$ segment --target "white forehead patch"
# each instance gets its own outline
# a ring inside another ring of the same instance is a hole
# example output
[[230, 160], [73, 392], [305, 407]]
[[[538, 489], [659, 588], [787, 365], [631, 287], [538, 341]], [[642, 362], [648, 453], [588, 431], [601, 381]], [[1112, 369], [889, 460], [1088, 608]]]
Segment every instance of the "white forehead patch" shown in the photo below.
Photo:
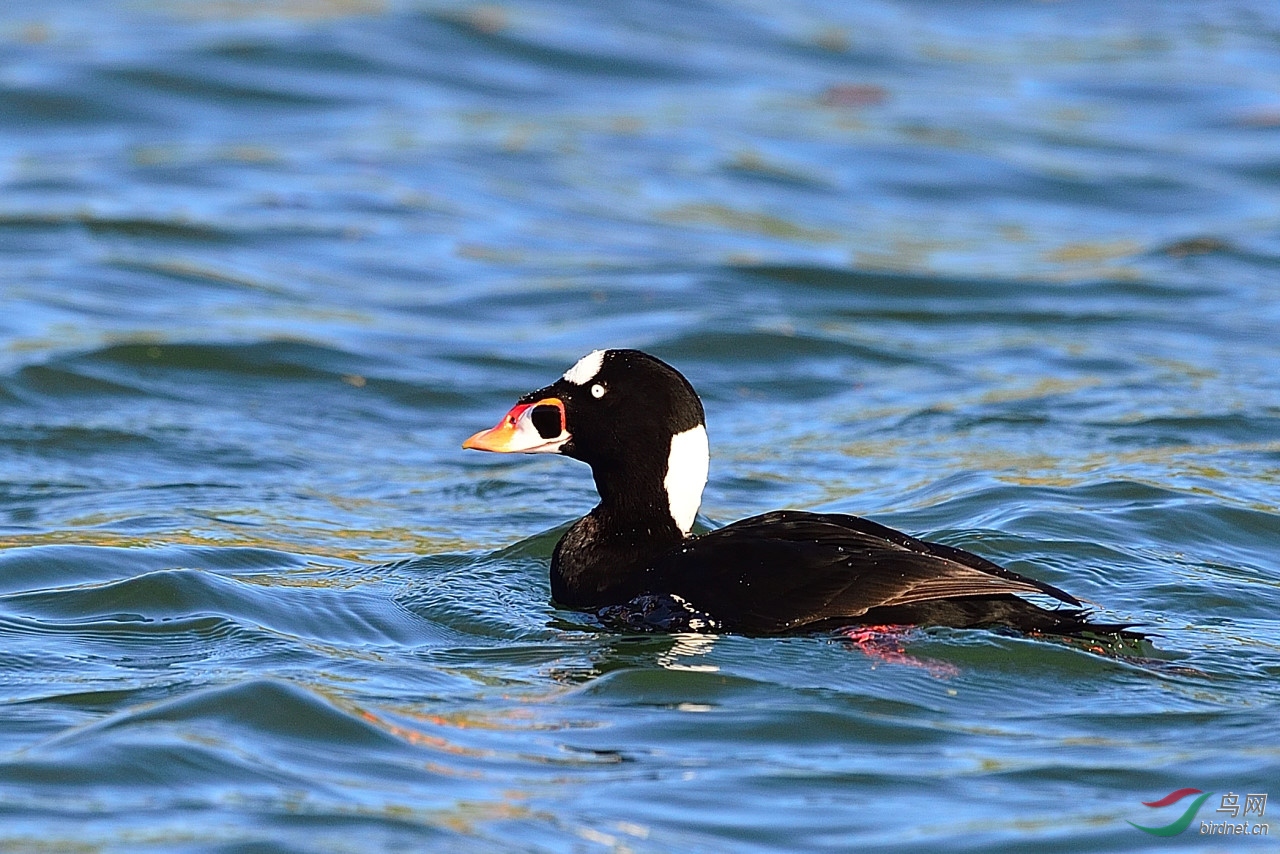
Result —
[[690, 532], [699, 507], [709, 468], [709, 452], [707, 434], [704, 426], [700, 424], [672, 437], [664, 485], [668, 500], [670, 514], [680, 531], [687, 536]]
[[602, 350], [594, 350], [583, 357], [562, 376], [567, 381], [579, 385], [584, 385], [591, 381], [600, 371], [606, 351]]

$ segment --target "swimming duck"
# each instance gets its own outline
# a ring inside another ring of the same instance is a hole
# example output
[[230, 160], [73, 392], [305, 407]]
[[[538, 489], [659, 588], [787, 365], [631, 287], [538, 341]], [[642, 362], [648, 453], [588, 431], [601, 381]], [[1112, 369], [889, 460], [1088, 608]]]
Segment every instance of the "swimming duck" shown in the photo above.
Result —
[[[589, 352], [553, 384], [524, 395], [495, 427], [473, 434], [462, 447], [501, 453], [555, 453], [589, 464], [601, 502], [568, 529], [554, 549], [550, 571], [552, 599], [567, 608], [596, 611], [606, 621], [649, 631], [724, 631], [751, 634], [776, 634], [883, 625], [938, 625], [965, 628], [996, 627], [1032, 634], [1072, 636], [1088, 633], [1141, 638], [1126, 625], [1094, 623], [1078, 599], [1053, 585], [1018, 574], [970, 552], [917, 538], [857, 516], [789, 510], [768, 512], [696, 536], [692, 532], [708, 473], [709, 453], [703, 403], [682, 373], [656, 357], [634, 349], [611, 349]], [[1052, 599], [1071, 607], [1045, 608], [1021, 597], [1029, 594]]]

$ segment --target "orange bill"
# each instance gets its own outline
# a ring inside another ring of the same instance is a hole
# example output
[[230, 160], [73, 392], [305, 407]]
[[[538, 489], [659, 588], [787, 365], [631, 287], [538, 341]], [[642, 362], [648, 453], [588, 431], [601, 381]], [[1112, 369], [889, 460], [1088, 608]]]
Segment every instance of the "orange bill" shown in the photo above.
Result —
[[519, 404], [512, 408], [500, 422], [492, 428], [478, 432], [463, 443], [462, 448], [504, 453], [553, 453], [559, 451], [562, 445], [571, 438], [567, 430], [564, 404], [559, 398], [545, 398], [533, 403]]

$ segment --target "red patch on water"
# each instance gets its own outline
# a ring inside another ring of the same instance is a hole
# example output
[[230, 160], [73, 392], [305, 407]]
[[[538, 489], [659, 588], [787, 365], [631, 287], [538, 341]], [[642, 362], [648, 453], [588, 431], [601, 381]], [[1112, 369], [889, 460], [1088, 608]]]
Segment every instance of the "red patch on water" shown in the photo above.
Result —
[[839, 632], [856, 648], [877, 663], [896, 664], [925, 669], [932, 675], [939, 678], [951, 677], [959, 674], [959, 668], [948, 663], [919, 658], [908, 654], [903, 643], [915, 627], [899, 625], [849, 626]]

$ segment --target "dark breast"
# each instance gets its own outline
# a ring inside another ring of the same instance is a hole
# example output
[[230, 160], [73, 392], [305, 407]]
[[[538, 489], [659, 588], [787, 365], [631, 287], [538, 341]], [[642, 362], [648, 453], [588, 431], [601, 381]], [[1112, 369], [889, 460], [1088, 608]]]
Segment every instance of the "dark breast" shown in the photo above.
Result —
[[550, 576], [552, 597], [557, 603], [574, 608], [592, 608], [625, 602], [643, 593], [648, 579], [645, 568], [682, 538], [672, 523], [665, 527], [637, 529], [609, 525], [601, 521], [598, 508], [574, 524], [561, 539], [553, 552]]

